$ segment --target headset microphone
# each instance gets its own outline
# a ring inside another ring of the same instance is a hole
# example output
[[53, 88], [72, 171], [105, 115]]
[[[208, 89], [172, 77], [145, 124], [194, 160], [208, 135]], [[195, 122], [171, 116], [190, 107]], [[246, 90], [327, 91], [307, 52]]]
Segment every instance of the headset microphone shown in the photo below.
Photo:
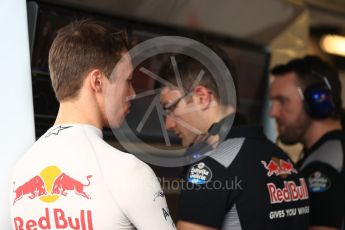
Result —
[[[234, 115], [229, 115], [224, 118], [220, 121], [216, 123], [213, 123], [204, 137], [203, 137], [196, 143], [191, 146], [186, 150], [185, 154], [187, 157], [188, 162], [194, 162], [202, 157], [205, 153], [209, 152], [214, 149], [211, 145], [217, 144], [225, 138], [228, 133], [231, 120], [233, 120], [235, 115], [233, 114]], [[208, 143], [208, 141], [211, 136], [216, 136], [214, 135], [219, 135], [218, 141], [215, 143]]]

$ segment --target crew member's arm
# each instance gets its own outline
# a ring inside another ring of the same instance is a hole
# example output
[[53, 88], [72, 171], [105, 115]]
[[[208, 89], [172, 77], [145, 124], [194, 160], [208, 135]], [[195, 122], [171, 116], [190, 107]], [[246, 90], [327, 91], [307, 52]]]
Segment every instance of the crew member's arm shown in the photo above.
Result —
[[181, 190], [181, 194], [179, 216], [179, 220], [177, 226], [178, 230], [193, 230], [191, 229], [200, 230], [209, 230], [220, 229], [223, 224], [224, 218], [228, 210], [228, 197], [230, 190], [226, 188], [227, 172], [224, 167], [212, 159], [207, 158], [202, 161], [191, 166], [187, 172], [186, 182]]
[[344, 216], [345, 196], [345, 186], [341, 176], [339, 172], [329, 165], [324, 163], [319, 162], [315, 162], [310, 164], [303, 170], [304, 175], [305, 174], [308, 185], [311, 205], [310, 216], [310, 230], [333, 230], [340, 229], [343, 221]]
[[217, 228], [214, 228], [206, 226], [193, 223], [182, 221], [178, 221], [177, 228], [179, 230], [217, 230]]

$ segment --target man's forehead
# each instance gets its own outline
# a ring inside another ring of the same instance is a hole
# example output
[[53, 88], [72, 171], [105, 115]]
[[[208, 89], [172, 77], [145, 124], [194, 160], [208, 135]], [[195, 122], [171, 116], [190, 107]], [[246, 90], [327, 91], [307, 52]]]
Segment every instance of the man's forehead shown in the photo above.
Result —
[[274, 81], [272, 82], [278, 82], [284, 84], [298, 85], [299, 83], [298, 77], [297, 77], [296, 73], [292, 72], [290, 72], [280, 75], [278, 75], [274, 77]]
[[274, 97], [280, 95], [287, 95], [293, 93], [298, 90], [299, 86], [299, 83], [297, 77], [294, 73], [290, 73], [282, 75], [276, 76], [275, 76], [270, 88], [270, 93], [269, 91], [270, 97]]
[[299, 87], [300, 85], [296, 76], [294, 73], [291, 73], [287, 74], [275, 76], [271, 85], [271, 88], [276, 89], [286, 89], [292, 87]]
[[132, 63], [131, 58], [127, 52], [123, 52], [122, 55], [121, 59], [117, 62], [113, 71], [116, 75], [122, 73], [121, 75], [127, 79], [131, 79], [132, 77], [133, 67]]

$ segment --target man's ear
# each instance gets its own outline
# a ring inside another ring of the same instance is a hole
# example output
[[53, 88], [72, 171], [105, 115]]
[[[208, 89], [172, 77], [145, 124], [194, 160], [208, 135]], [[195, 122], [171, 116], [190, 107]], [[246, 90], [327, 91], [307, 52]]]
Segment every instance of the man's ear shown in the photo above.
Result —
[[206, 87], [202, 86], [196, 86], [194, 90], [194, 99], [192, 100], [196, 100], [196, 103], [200, 105], [202, 109], [206, 109], [207, 108], [211, 105], [212, 99], [212, 93]]
[[88, 80], [93, 91], [96, 92], [100, 92], [102, 91], [102, 87], [104, 82], [104, 78], [105, 78], [102, 72], [98, 69], [93, 69], [88, 75]]

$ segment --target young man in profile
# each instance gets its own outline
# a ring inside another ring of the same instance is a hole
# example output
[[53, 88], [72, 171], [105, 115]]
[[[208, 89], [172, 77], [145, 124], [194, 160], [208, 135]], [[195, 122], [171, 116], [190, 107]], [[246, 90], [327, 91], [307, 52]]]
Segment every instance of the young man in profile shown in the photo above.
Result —
[[[199, 151], [198, 146], [194, 144], [202, 140], [210, 145], [211, 150], [205, 154], [204, 158], [192, 164], [187, 172], [186, 183], [182, 189], [178, 223], [177, 228], [181, 230], [243, 229], [248, 230], [256, 229], [275, 230], [279, 229], [304, 230], [308, 225], [308, 194], [305, 182], [285, 153], [268, 140], [264, 135], [261, 127], [239, 125], [231, 128], [228, 134], [221, 131], [230, 119], [235, 116], [236, 108], [233, 102], [220, 98], [219, 86], [216, 81], [217, 76], [213, 76], [200, 62], [189, 57], [177, 56], [179, 73], [181, 81], [176, 80], [173, 68], [166, 75], [170, 83], [183, 86], [183, 91], [180, 87], [166, 86], [161, 90], [161, 103], [168, 114], [165, 121], [166, 128], [174, 132], [181, 138], [183, 146], [187, 147], [191, 146], [192, 151]], [[231, 67], [225, 53], [218, 49], [217, 54], [221, 57], [226, 66]], [[205, 73], [196, 85], [195, 80], [202, 69]], [[221, 135], [225, 135], [226, 140], [222, 141]], [[229, 68], [230, 73], [234, 76], [234, 72]], [[296, 210], [292, 213], [288, 210]]]
[[176, 229], [169, 215], [164, 194], [155, 198], [155, 194], [163, 194], [153, 171], [145, 164], [132, 155], [125, 153], [113, 148], [102, 139], [102, 127], [119, 127], [130, 106], [128, 98], [136, 94], [131, 86], [132, 70], [131, 58], [128, 54], [127, 38], [123, 32], [116, 30], [105, 24], [90, 20], [83, 20], [69, 24], [58, 31], [49, 53], [49, 68], [53, 87], [60, 106], [55, 123], [30, 149], [17, 164], [13, 177], [14, 188], [11, 194], [11, 214], [13, 229], [145, 229], [149, 230]]

